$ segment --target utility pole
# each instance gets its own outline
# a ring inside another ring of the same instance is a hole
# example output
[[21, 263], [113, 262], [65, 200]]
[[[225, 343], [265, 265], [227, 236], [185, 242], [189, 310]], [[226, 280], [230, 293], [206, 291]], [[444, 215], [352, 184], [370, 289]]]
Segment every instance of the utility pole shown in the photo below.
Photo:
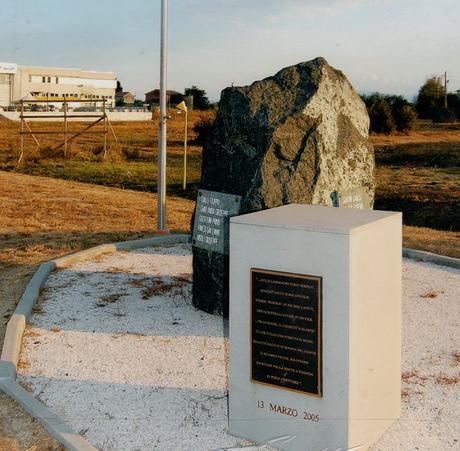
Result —
[[446, 111], [448, 107], [447, 94], [447, 83], [448, 85], [447, 71], [445, 71], [444, 76], [444, 104]]
[[159, 132], [158, 178], [157, 184], [158, 198], [158, 220], [157, 225], [159, 231], [166, 231], [166, 163], [167, 141], [167, 105], [166, 101], [167, 93], [167, 0], [161, 0], [161, 34], [160, 79], [160, 109]]

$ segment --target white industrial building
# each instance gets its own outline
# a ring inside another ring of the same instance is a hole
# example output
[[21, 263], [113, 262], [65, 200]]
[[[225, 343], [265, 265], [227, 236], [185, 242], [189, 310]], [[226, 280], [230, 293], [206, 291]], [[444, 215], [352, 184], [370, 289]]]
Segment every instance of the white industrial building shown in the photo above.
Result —
[[115, 106], [115, 93], [117, 82], [115, 73], [109, 72], [86, 71], [79, 69], [71, 69], [43, 67], [20, 66], [14, 63], [0, 63], [0, 107], [9, 107], [22, 99], [27, 100], [31, 99], [46, 101], [57, 106], [61, 105], [65, 97], [75, 106], [81, 106], [77, 103], [81, 100], [96, 100], [107, 99], [107, 106]]

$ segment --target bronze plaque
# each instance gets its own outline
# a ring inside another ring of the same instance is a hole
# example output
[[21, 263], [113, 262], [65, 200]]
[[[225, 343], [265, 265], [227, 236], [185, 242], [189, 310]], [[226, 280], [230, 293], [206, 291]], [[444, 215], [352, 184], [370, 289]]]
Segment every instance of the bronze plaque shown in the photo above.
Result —
[[251, 269], [251, 381], [316, 396], [322, 397], [322, 359], [321, 324], [322, 278], [320, 277], [256, 269]]

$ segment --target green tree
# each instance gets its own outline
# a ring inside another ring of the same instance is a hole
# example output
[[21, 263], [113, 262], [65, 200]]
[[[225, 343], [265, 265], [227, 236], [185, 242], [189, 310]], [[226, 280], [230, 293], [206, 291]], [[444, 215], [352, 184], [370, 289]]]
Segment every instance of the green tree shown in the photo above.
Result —
[[383, 95], [377, 92], [374, 93], [369, 95], [362, 95], [361, 97], [365, 104], [368, 110], [369, 111], [376, 102], [378, 100], [382, 99], [383, 97]]
[[396, 128], [396, 125], [394, 121], [391, 108], [388, 102], [382, 97], [377, 99], [370, 109], [369, 112], [371, 127], [371, 131], [378, 133], [390, 134], [394, 132]]
[[448, 95], [448, 104], [449, 110], [453, 111], [452, 112], [454, 117], [458, 120], [460, 120], [460, 95], [454, 94], [453, 95], [452, 93]]
[[444, 101], [445, 89], [440, 77], [432, 77], [427, 80], [424, 85], [421, 86], [419, 90], [416, 102], [416, 108], [419, 116], [423, 119], [435, 119], [442, 113], [442, 109], [444, 109]]
[[397, 131], [404, 132], [414, 129], [416, 123], [417, 115], [416, 111], [413, 107], [404, 97], [400, 96], [385, 96], [384, 98], [390, 106], [392, 113], [392, 115], [395, 125]]
[[117, 84], [115, 92], [115, 98], [116, 100], [115, 105], [116, 107], [120, 107], [124, 105], [123, 96], [123, 88], [120, 82], [120, 81], [117, 80]]
[[370, 132], [390, 134], [396, 130], [403, 132], [408, 131], [414, 128], [416, 123], [417, 115], [412, 105], [402, 96], [390, 95], [383, 95], [379, 93], [372, 93], [374, 94], [361, 96], [368, 110], [370, 121]]
[[212, 107], [207, 96], [205, 90], [200, 89], [196, 86], [189, 87], [191, 88], [186, 88], [184, 92], [185, 96], [193, 96], [193, 108], [199, 110], [208, 110]]

